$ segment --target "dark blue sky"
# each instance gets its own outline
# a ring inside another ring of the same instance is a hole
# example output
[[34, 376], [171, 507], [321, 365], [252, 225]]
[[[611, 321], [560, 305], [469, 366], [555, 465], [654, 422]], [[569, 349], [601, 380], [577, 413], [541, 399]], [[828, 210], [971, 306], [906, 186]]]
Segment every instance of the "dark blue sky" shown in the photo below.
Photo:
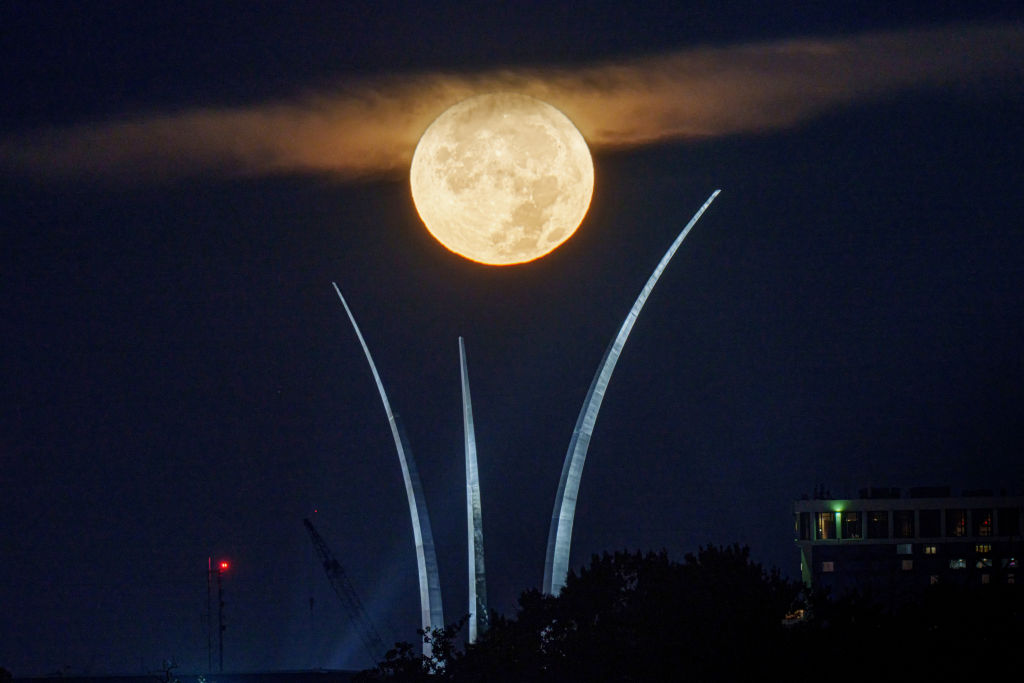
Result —
[[[415, 559], [401, 474], [373, 380], [329, 282], [337, 280], [357, 316], [418, 459], [440, 557], [446, 614], [452, 621], [465, 611], [465, 508], [456, 337], [465, 336], [476, 416], [491, 604], [509, 614], [521, 589], [540, 585], [548, 523], [565, 449], [583, 397], [602, 353], [664, 249], [714, 188], [724, 190], [671, 264], [633, 331], [604, 403], [583, 479], [573, 541], [573, 566], [602, 550], [664, 548], [677, 557], [706, 543], [745, 543], [756, 559], [797, 576], [790, 503], [820, 483], [843, 496], [869, 485], [1021, 488], [1024, 397], [1024, 218], [1020, 151], [1024, 146], [1024, 64], [978, 87], [913, 87], [836, 107], [792, 127], [595, 153], [595, 197], [580, 232], [546, 259], [499, 270], [461, 260], [438, 246], [419, 224], [404, 177], [372, 177], [349, 183], [310, 173], [233, 178], [203, 173], [166, 182], [107, 183], [80, 176], [49, 179], [0, 166], [1, 412], [0, 417], [0, 664], [17, 674], [149, 670], [173, 656], [187, 672], [205, 668], [205, 565], [207, 556], [230, 558], [225, 664], [233, 670], [367, 665], [312, 552], [300, 520], [312, 512], [387, 640], [411, 639], [418, 624]], [[429, 71], [576, 65], [694, 47], [931, 26], [953, 21], [1021, 22], [1013, 3], [869, 5], [768, 10], [693, 2], [688, 9], [497, 9], [489, 4], [410, 8], [407, 3], [125, 4], [4, 3], [0, 8], [0, 141], [59, 126], [209, 106], [242, 106], [362, 79]]]

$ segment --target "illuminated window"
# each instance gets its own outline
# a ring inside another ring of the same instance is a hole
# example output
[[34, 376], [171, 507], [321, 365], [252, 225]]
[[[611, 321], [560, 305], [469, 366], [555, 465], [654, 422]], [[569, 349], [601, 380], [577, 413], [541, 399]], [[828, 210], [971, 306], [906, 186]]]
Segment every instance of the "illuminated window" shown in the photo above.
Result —
[[822, 564], [822, 572], [827, 573], [834, 572], [834, 561], [823, 561]]
[[897, 554], [903, 555], [907, 555], [912, 554], [912, 544], [906, 543], [908, 544], [897, 544], [896, 548]]
[[985, 537], [992, 536], [994, 530], [992, 509], [973, 509], [971, 513], [972, 531], [974, 536]]
[[908, 571], [913, 569], [913, 559], [904, 559], [901, 563], [901, 569], [904, 571]]
[[817, 538], [823, 540], [836, 538], [836, 513], [832, 512], [817, 512], [816, 516]]
[[1020, 536], [1020, 510], [1017, 508], [1001, 508], [997, 510], [998, 520], [998, 533], [1002, 536]]
[[982, 558], [976, 562], [976, 568], [980, 569], [992, 567], [994, 562], [989, 558]]
[[959, 569], [966, 569], [967, 565], [966, 559], [951, 559], [949, 563], [950, 569], [958, 570]]
[[946, 509], [946, 536], [951, 537], [962, 537], [967, 535], [967, 521], [966, 510], [962, 509]]
[[888, 511], [869, 511], [867, 514], [867, 538], [874, 539], [887, 538], [889, 533], [888, 528]]
[[898, 538], [914, 538], [914, 510], [896, 510], [893, 514], [894, 537]]
[[862, 514], [858, 511], [841, 512], [842, 524], [842, 537], [845, 539], [860, 539], [862, 536]]
[[991, 552], [992, 548], [991, 544], [975, 544], [975, 552], [980, 553], [987, 553]]
[[935, 555], [937, 551], [937, 546], [933, 545], [927, 545], [923, 547], [923, 553], [926, 555]]

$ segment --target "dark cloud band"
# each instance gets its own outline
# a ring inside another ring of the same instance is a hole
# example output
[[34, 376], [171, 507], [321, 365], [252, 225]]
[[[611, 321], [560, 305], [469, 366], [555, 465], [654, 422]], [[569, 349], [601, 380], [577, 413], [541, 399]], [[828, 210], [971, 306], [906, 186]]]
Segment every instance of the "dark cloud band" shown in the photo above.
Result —
[[0, 141], [0, 166], [9, 172], [106, 179], [115, 182], [150, 181], [201, 174], [255, 175], [301, 172], [330, 173], [341, 179], [405, 172], [420, 134], [446, 107], [472, 94], [509, 89], [544, 99], [568, 114], [595, 150], [636, 147], [666, 141], [766, 131], [794, 126], [833, 108], [890, 94], [910, 87], [964, 86], [1002, 93], [1023, 89], [1024, 27], [1016, 25], [961, 26], [871, 34], [835, 39], [803, 39], [769, 43], [701, 48], [570, 69], [514, 69], [467, 74], [424, 73], [346, 85], [294, 100], [237, 108], [211, 108], [30, 133]]

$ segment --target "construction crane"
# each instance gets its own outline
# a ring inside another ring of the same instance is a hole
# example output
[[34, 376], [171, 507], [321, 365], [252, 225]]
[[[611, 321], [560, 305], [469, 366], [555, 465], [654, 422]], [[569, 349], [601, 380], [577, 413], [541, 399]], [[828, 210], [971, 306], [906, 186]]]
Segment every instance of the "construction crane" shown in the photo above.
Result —
[[361, 639], [365, 649], [375, 663], [381, 660], [386, 650], [384, 643], [375, 629], [345, 572], [309, 519], [305, 518], [303, 522], [309, 534], [314, 547], [322, 563], [330, 583], [349, 615]]

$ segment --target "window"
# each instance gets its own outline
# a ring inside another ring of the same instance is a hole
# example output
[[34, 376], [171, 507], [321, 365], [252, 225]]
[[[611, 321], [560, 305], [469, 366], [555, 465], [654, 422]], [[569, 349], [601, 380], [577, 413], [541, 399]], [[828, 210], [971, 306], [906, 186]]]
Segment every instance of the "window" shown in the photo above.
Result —
[[987, 573], [985, 573], [981, 575], [981, 583], [984, 584], [989, 584], [990, 582], [990, 575]]
[[997, 510], [998, 530], [999, 535], [1004, 536], [1020, 536], [1020, 513], [1019, 508], [1001, 508]]
[[897, 510], [893, 512], [893, 535], [898, 539], [913, 539], [913, 510]]
[[922, 510], [919, 512], [920, 534], [923, 537], [939, 537], [941, 534], [941, 521], [940, 510], [934, 509], [932, 510]]
[[834, 561], [823, 561], [822, 564], [822, 573], [829, 573], [834, 572]]
[[962, 509], [946, 509], [946, 536], [951, 537], [963, 537], [967, 535], [967, 521], [966, 510]]
[[1007, 583], [1010, 584], [1015, 584], [1015, 578], [1014, 574], [1010, 573], [1012, 574], [1007, 574]]
[[927, 545], [923, 547], [923, 553], [926, 555], [935, 555], [937, 552], [937, 546], [933, 545]]
[[904, 559], [901, 563], [901, 569], [904, 571], [908, 571], [913, 569], [913, 559]]
[[937, 575], [930, 575], [929, 579], [929, 583], [932, 585], [938, 584], [939, 582], [939, 576]]
[[961, 559], [951, 559], [949, 565], [951, 569], [957, 570], [962, 569], [966, 569], [967, 563], [965, 559], [959, 558]]
[[896, 548], [899, 555], [907, 555], [912, 554], [912, 544], [907, 543], [905, 544], [897, 544]]
[[994, 531], [993, 518], [993, 514], [991, 509], [973, 509], [971, 513], [972, 531], [974, 536], [981, 537], [985, 537], [992, 536]]
[[797, 515], [797, 531], [799, 540], [811, 540], [810, 512], [802, 512]]
[[992, 548], [991, 544], [975, 544], [975, 553], [987, 553], [991, 552]]
[[842, 524], [842, 538], [847, 539], [858, 539], [862, 538], [862, 514], [858, 511], [841, 512]]
[[817, 538], [823, 540], [836, 538], [836, 513], [832, 512], [818, 512], [816, 515]]
[[877, 539], [888, 538], [889, 533], [888, 528], [888, 511], [869, 511], [867, 514], [867, 538], [872, 539]]

